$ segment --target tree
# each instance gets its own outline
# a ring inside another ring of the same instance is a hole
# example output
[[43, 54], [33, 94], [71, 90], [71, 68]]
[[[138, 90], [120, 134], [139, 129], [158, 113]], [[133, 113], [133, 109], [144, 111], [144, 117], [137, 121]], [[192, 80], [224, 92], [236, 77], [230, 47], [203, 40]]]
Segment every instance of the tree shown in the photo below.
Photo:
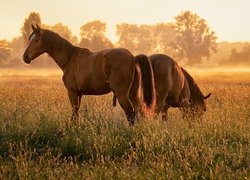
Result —
[[24, 65], [24, 63], [22, 63], [22, 56], [24, 52], [25, 49], [24, 44], [24, 38], [21, 36], [13, 38], [11, 42], [10, 43], [10, 57], [8, 62], [8, 66], [11, 67], [20, 67]]
[[98, 20], [90, 22], [89, 22], [81, 26], [80, 30], [81, 40], [79, 44], [81, 47], [85, 47], [95, 51], [107, 48], [109, 48], [113, 47], [113, 45], [111, 41], [105, 36], [106, 26], [106, 24]]
[[176, 21], [174, 26], [176, 34], [176, 40], [173, 44], [172, 42], [172, 47], [177, 50], [176, 51], [178, 56], [186, 61], [188, 65], [192, 66], [196, 64], [200, 64], [201, 62], [203, 57], [207, 58], [207, 61], [211, 55], [211, 54], [216, 52], [216, 42], [217, 38], [214, 32], [210, 30], [205, 20], [201, 18], [196, 14], [192, 14], [190, 11], [186, 11], [175, 17]]
[[221, 62], [220, 65], [230, 66], [234, 67], [235, 66], [248, 66], [249, 68], [250, 64], [250, 45], [248, 45], [244, 47], [242, 51], [239, 51], [234, 48], [231, 49], [231, 54], [229, 58], [227, 59], [223, 59], [225, 60]]
[[168, 23], [163, 23], [152, 25], [144, 25], [128, 24], [125, 23], [117, 25], [117, 34], [119, 37], [118, 45], [122, 47], [128, 48], [130, 50], [135, 54], [139, 54], [143, 53], [145, 54], [162, 53], [171, 54], [171, 55], [174, 53], [170, 53], [173, 51], [171, 46], [170, 45], [171, 42], [175, 40], [175, 32], [172, 24]]
[[153, 33], [152, 34], [153, 36], [151, 37], [154, 43], [153, 46], [153, 53], [163, 53], [169, 55], [173, 57], [175, 54], [175, 52], [171, 45], [175, 40], [176, 39], [176, 35], [173, 24], [171, 23], [158, 23], [160, 24], [152, 25], [152, 29]]
[[125, 23], [121, 24], [118, 24], [117, 27], [117, 33], [116, 33], [119, 37], [118, 45], [122, 47], [124, 47], [130, 50], [135, 54], [140, 54], [142, 53], [147, 54], [151, 52], [152, 52], [152, 50], [154, 42], [154, 38], [152, 38], [152, 27], [149, 25], [141, 25], [139, 26], [135, 24], [130, 24]]
[[33, 31], [31, 27], [31, 24], [36, 24], [40, 26], [41, 26], [41, 21], [40, 14], [35, 12], [31, 12], [29, 16], [27, 16], [29, 17], [25, 19], [23, 27], [21, 29], [22, 34], [25, 42], [26, 44], [28, 41], [28, 39], [30, 35]]
[[4, 40], [0, 40], [0, 63], [1, 65], [7, 62], [10, 55], [10, 45], [8, 41]]

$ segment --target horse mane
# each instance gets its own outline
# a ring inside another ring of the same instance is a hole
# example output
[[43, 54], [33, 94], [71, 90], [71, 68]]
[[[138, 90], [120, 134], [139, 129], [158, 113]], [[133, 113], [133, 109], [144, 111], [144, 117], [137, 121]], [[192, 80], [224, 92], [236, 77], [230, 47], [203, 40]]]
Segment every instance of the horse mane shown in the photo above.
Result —
[[70, 47], [74, 47], [74, 45], [72, 45], [69, 41], [62, 37], [58, 34], [52, 31], [45, 29], [43, 29], [43, 34], [44, 32], [43, 37], [45, 42], [49, 42], [50, 43], [46, 43], [48, 51], [50, 49], [52, 49], [56, 47], [61, 48], [66, 46], [70, 48]]
[[195, 81], [191, 75], [183, 68], [181, 68], [184, 75], [188, 82], [189, 87], [191, 96], [192, 101], [193, 100], [198, 100], [203, 99], [204, 96], [203, 95], [200, 89]]
[[76, 46], [75, 46], [70, 42], [66, 39], [55, 32], [47, 29], [43, 29], [44, 37], [43, 37], [45, 41], [45, 42], [49, 42], [51, 43], [46, 43], [47, 45], [47, 49], [49, 50], [55, 48], [55, 47], [60, 48], [65, 47], [69, 47], [69, 49], [72, 49], [73, 47], [78, 49], [82, 49], [81, 50], [86, 52], [87, 53], [92, 53], [89, 49]]

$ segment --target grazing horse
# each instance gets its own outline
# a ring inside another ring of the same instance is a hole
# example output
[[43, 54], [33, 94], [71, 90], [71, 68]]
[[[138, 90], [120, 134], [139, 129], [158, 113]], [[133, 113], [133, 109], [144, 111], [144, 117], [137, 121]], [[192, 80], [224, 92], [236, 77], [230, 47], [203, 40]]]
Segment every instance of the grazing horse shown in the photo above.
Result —
[[[139, 101], [138, 94], [139, 89], [143, 89], [143, 94], [147, 100], [145, 103], [150, 107], [153, 101], [153, 79], [148, 77], [153, 77], [152, 69], [148, 58], [144, 59], [145, 61], [139, 63], [141, 57], [134, 57], [131, 52], [126, 49], [120, 48], [111, 48], [96, 52], [93, 52], [85, 48], [76, 47], [53, 31], [43, 29], [36, 25], [36, 27], [32, 25], [33, 31], [29, 38], [29, 44], [23, 55], [23, 59], [25, 63], [30, 64], [32, 60], [44, 53], [48, 53], [62, 70], [63, 72], [63, 82], [68, 91], [68, 95], [72, 106], [72, 120], [77, 120], [79, 115], [78, 114], [82, 95], [102, 95], [112, 91], [117, 98], [121, 106], [125, 113], [130, 124], [134, 124], [135, 117], [136, 115], [135, 106], [138, 106]], [[142, 84], [142, 88], [138, 87]], [[145, 64], [142, 66], [139, 64]]]
[[[150, 56], [149, 55], [150, 62], [153, 70], [155, 87], [156, 102], [156, 106], [155, 113], [157, 114], [162, 113], [162, 119], [167, 121], [167, 112], [170, 107], [177, 107], [181, 109], [183, 113], [183, 118], [201, 118], [206, 110], [206, 105], [205, 100], [210, 97], [211, 93], [206, 96], [203, 95], [200, 89], [195, 81], [188, 72], [184, 69], [178, 66], [176, 62], [170, 57], [166, 55], [162, 54], [155, 54]], [[113, 100], [113, 106], [115, 106], [116, 98], [114, 95]]]
[[154, 54], [149, 57], [152, 67], [154, 75], [156, 96], [156, 113], [162, 113], [162, 119], [165, 120], [167, 119], [167, 112], [170, 107], [176, 107], [180, 108], [183, 112], [183, 118], [201, 118], [206, 110], [206, 105], [205, 100], [212, 94], [210, 93], [206, 96], [204, 96], [194, 79], [191, 76], [186, 70], [178, 66], [176, 62], [170, 57], [166, 55], [162, 54]]

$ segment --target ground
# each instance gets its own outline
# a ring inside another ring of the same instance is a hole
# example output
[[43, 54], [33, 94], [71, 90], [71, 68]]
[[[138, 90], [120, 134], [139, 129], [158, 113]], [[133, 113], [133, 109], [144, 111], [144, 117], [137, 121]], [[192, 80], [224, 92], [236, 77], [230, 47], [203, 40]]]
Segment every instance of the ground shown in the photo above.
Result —
[[61, 72], [57, 71], [37, 70], [0, 70], [0, 179], [35, 179], [39, 178], [58, 179], [85, 179], [118, 178], [126, 179], [131, 178], [135, 179], [154, 178], [179, 179], [183, 178], [214, 179], [248, 179], [250, 175], [250, 155], [249, 150], [250, 130], [250, 78], [250, 71], [238, 72], [222, 71], [190, 71], [205, 94], [212, 92], [212, 96], [207, 101], [208, 111], [202, 121], [184, 121], [178, 109], [170, 109], [169, 121], [163, 122], [159, 118], [140, 118], [138, 122], [134, 127], [130, 127], [120, 107], [112, 107], [112, 94], [101, 96], [90, 96], [83, 98], [80, 114], [82, 124], [74, 125], [69, 125], [71, 110], [66, 90], [61, 79]]

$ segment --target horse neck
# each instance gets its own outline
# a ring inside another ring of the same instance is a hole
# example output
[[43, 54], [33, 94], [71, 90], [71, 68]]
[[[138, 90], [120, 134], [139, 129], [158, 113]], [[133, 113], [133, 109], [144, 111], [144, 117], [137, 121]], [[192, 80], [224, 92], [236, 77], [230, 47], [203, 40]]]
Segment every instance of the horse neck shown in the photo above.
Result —
[[203, 98], [203, 95], [200, 89], [197, 84], [191, 76], [186, 70], [182, 68], [182, 70], [188, 83], [188, 85], [190, 92], [190, 99], [191, 101], [195, 101], [199, 100]]
[[65, 68], [72, 55], [75, 48], [72, 44], [65, 39], [56, 34], [53, 33], [48, 36], [46, 42], [47, 44], [46, 51], [54, 60], [59, 67], [64, 71]]

